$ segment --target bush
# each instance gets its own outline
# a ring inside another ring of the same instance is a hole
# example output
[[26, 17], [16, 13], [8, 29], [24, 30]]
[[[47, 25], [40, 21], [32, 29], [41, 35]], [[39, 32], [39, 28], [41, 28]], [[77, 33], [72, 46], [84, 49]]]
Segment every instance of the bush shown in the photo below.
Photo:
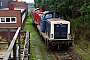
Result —
[[89, 42], [90, 40], [90, 31], [88, 31], [85, 35], [86, 38]]

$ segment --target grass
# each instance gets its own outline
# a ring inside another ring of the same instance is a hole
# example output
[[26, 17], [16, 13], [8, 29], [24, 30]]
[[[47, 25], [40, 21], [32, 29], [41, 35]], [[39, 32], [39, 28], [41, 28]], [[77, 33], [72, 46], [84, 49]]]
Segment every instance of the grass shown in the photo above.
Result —
[[80, 46], [81, 48], [86, 49], [89, 53], [90, 51], [90, 42], [88, 42], [88, 41], [84, 39], [80, 39], [80, 40], [75, 41], [75, 44]]
[[75, 45], [74, 44], [74, 48], [79, 54], [80, 52], [80, 56], [81, 54], [85, 59], [86, 60], [90, 60], [90, 55], [81, 49], [79, 46]]
[[[32, 21], [33, 23], [32, 18], [31, 20], [29, 13], [25, 22], [24, 29], [25, 30], [26, 30], [30, 31], [30, 40], [32, 40], [33, 36], [32, 36], [35, 32], [35, 30], [32, 25]], [[34, 45], [30, 43], [30, 60], [36, 60], [36, 54], [34, 49]]]
[[74, 45], [75, 50], [83, 56], [86, 60], [90, 60], [90, 54], [87, 53], [83, 50], [80, 48], [82, 48], [89, 52], [90, 53], [90, 42], [89, 42], [86, 40], [82, 38], [79, 40], [75, 40], [75, 44], [77, 45]]
[[30, 46], [30, 60], [36, 60], [36, 54], [34, 48], [34, 47], [31, 43]]
[[[85, 40], [81, 39], [81, 40], [77, 40], [77, 41], [75, 41], [75, 43], [76, 45], [74, 45], [74, 49], [79, 53], [80, 53], [80, 55], [82, 55], [86, 60], [90, 60], [90, 55], [81, 49], [81, 48], [79, 47], [80, 45], [81, 47], [87, 48], [87, 50], [90, 52], [90, 43], [85, 41]], [[35, 28], [33, 28], [32, 23], [33, 22], [32, 19], [29, 17], [30, 15], [28, 15], [27, 20], [26, 19], [25, 26], [24, 26], [24, 30], [29, 30], [30, 31], [30, 39], [33, 40], [33, 38], [35, 38], [36, 37], [36, 39], [40, 40], [39, 39], [41, 40], [38, 34], [37, 34], [37, 32], [35, 31]], [[34, 45], [33, 44], [30, 44], [30, 60], [36, 60], [36, 54], [34, 49]], [[40, 41], [37, 42], [42, 46], [44, 47], [45, 46], [40, 43]], [[42, 53], [40, 52], [41, 55], [42, 56]], [[77, 43], [79, 46], [77, 46]], [[33, 35], [35, 35], [34, 37]], [[40, 51], [40, 49], [39, 50]], [[44, 59], [42, 58], [42, 59]], [[88, 47], [88, 48], [87, 48]]]
[[[30, 40], [33, 40], [36, 41], [40, 46], [45, 46], [43, 45], [42, 45], [41, 40], [41, 39], [38, 33], [35, 29], [32, 24], [33, 22], [33, 21], [30, 17], [30, 15], [28, 15], [26, 22], [25, 20], [24, 30], [29, 30], [30, 32]], [[34, 45], [30, 43], [30, 60], [36, 60], [37, 59], [36, 57], [35, 48], [34, 50]], [[42, 53], [40, 50], [40, 48], [38, 48], [41, 58], [43, 60]]]

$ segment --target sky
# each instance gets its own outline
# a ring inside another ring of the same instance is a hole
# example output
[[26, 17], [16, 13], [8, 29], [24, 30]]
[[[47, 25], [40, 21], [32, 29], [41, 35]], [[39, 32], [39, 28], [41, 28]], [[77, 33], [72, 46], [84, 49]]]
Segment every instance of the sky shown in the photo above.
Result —
[[17, 0], [19, 1], [23, 1], [32, 3], [33, 2], [34, 4], [34, 0]]

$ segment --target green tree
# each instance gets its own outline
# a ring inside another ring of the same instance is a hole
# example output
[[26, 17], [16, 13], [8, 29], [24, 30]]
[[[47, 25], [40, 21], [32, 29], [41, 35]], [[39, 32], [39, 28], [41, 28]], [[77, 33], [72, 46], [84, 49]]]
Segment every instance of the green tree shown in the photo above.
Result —
[[[80, 36], [85, 36], [83, 37], [88, 36], [90, 35], [88, 35], [89, 33], [87, 32], [90, 32], [90, 0], [34, 0], [35, 2], [35, 7], [41, 8], [42, 6], [43, 9], [57, 11], [63, 14], [65, 16], [63, 17], [67, 17], [65, 18], [71, 22], [71, 29], [75, 31], [76, 33], [77, 38], [78, 36], [78, 40]], [[68, 18], [69, 17], [71, 18]]]

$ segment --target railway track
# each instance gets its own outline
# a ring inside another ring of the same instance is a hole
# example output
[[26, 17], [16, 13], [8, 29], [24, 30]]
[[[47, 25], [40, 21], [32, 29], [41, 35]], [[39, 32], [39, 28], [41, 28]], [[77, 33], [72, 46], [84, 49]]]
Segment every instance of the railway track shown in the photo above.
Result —
[[57, 51], [52, 51], [51, 53], [51, 57], [52, 56], [54, 60], [85, 60], [82, 56], [72, 49], [67, 50]]
[[52, 53], [52, 57], [56, 60], [74, 60], [72, 56], [66, 51], [57, 51]]

